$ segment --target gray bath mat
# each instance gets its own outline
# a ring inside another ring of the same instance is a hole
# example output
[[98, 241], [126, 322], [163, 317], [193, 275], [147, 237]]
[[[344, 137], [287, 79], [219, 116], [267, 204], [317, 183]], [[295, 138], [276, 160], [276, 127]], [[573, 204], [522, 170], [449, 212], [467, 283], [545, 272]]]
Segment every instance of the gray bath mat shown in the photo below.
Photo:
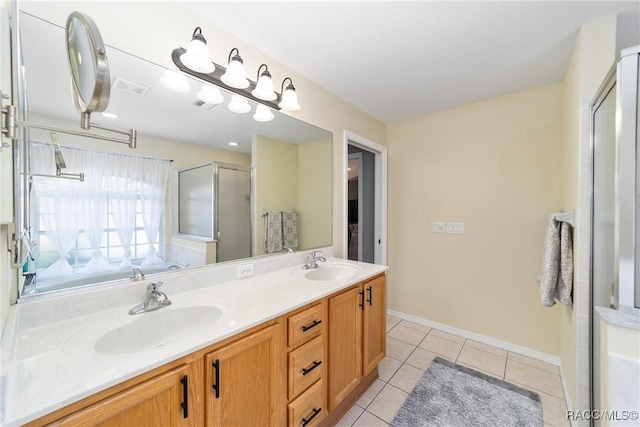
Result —
[[542, 409], [539, 395], [498, 379], [453, 363], [437, 356], [398, 412], [391, 425], [393, 427], [416, 427], [420, 426], [449, 427], [542, 427]]

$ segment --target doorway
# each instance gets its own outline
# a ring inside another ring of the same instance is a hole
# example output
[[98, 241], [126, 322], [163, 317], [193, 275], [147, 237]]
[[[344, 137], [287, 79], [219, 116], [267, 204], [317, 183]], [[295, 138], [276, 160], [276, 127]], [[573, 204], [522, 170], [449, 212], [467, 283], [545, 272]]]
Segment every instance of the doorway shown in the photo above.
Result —
[[371, 263], [386, 264], [386, 147], [351, 133], [345, 132], [344, 144], [345, 148], [346, 171], [345, 176], [345, 235], [344, 257], [351, 260]]

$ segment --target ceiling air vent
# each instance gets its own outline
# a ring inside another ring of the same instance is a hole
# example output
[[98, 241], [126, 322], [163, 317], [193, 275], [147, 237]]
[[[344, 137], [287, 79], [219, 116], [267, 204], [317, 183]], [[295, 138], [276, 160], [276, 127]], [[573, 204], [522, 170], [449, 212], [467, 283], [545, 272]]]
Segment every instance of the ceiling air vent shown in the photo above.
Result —
[[200, 99], [196, 100], [190, 105], [193, 105], [197, 107], [202, 108], [206, 110], [210, 110], [218, 104], [215, 104], [209, 103], [199, 100]]
[[123, 92], [128, 93], [135, 96], [141, 96], [149, 91], [149, 87], [144, 86], [139, 84], [116, 77], [114, 79], [111, 88]]

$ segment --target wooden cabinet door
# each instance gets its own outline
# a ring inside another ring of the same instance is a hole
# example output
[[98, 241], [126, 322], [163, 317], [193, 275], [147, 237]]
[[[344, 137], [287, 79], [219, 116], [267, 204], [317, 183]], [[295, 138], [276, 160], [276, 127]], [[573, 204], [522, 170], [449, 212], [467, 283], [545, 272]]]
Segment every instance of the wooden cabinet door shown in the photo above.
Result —
[[[175, 427], [198, 426], [202, 423], [197, 419], [201, 411], [196, 410], [198, 398], [194, 391], [198, 386], [192, 382], [193, 378], [189, 365], [183, 365], [172, 370], [130, 388], [111, 397], [94, 404], [58, 421], [55, 425], [68, 426], [96, 426], [107, 427], [126, 426], [147, 427], [168, 426]], [[183, 407], [184, 403], [188, 404], [186, 412]]]
[[364, 283], [365, 300], [364, 313], [363, 336], [363, 376], [369, 374], [385, 356], [386, 344], [386, 305], [385, 276], [381, 276]]
[[283, 421], [276, 419], [277, 410], [276, 406], [280, 400], [276, 394], [279, 387], [276, 383], [276, 373], [286, 376], [286, 372], [279, 372], [280, 363], [276, 360], [276, 326], [270, 326], [221, 348], [205, 356], [205, 376], [206, 380], [205, 407], [206, 426], [276, 426]]
[[361, 377], [362, 371], [362, 305], [364, 297], [361, 286], [351, 289], [329, 299], [329, 411], [333, 410], [357, 385]]

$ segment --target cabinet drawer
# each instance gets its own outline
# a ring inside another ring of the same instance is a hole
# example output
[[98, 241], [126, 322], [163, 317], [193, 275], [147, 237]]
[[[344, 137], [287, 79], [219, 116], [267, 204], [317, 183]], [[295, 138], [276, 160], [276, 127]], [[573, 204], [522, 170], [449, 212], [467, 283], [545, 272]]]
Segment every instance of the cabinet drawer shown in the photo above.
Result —
[[327, 416], [323, 391], [323, 383], [320, 379], [310, 388], [304, 393], [288, 405], [289, 421], [289, 427], [310, 427], [317, 426]]
[[288, 320], [288, 345], [291, 346], [308, 340], [321, 334], [323, 327], [324, 317], [323, 304], [319, 304], [304, 311], [289, 317]]
[[289, 399], [291, 399], [299, 394], [311, 385], [324, 376], [324, 371], [326, 363], [323, 359], [323, 341], [321, 336], [290, 352], [288, 356], [288, 367]]

